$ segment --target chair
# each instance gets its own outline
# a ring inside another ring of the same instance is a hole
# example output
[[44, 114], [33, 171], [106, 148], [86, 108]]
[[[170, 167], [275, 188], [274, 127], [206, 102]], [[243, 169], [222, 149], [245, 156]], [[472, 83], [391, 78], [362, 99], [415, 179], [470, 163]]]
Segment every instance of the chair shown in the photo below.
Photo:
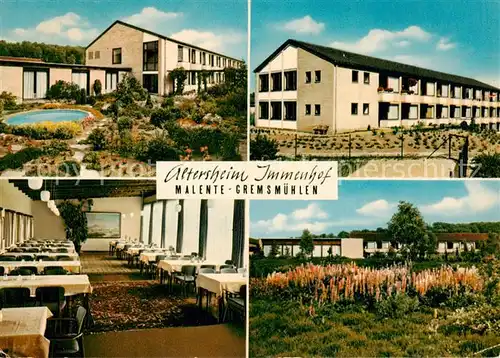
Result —
[[183, 257], [182, 255], [182, 260], [191, 260], [192, 256], [190, 255], [184, 255]]
[[38, 271], [36, 267], [27, 266], [25, 267], [21, 267], [10, 271], [9, 276], [25, 276], [36, 275]]
[[241, 321], [245, 323], [246, 306], [246, 302], [247, 286], [242, 284], [239, 291], [239, 295], [235, 295], [228, 292], [226, 292], [226, 304], [222, 321], [224, 322], [228, 313], [237, 313], [241, 317]]
[[213, 269], [214, 271], [216, 270], [216, 266], [214, 265], [201, 265], [200, 267], [200, 271], [201, 273], [201, 269], [208, 268]]
[[40, 287], [36, 289], [36, 306], [45, 306], [55, 315], [53, 316], [59, 317], [61, 312], [64, 308], [66, 303], [64, 293], [65, 295], [65, 291], [64, 287]]
[[68, 249], [64, 248], [57, 248], [56, 251], [58, 253], [68, 253]]
[[43, 273], [45, 275], [65, 275], [69, 274], [69, 271], [68, 271], [63, 268], [59, 266], [48, 266], [44, 268]]
[[228, 268], [234, 269], [234, 266], [233, 265], [229, 265], [225, 264], [226, 265], [221, 265], [220, 268], [220, 270]]
[[34, 261], [34, 256], [32, 255], [20, 255], [16, 257], [17, 261]]
[[56, 257], [57, 261], [74, 261], [74, 259], [70, 256], [65, 255], [61, 255]]
[[10, 252], [16, 253], [20, 253], [24, 252], [23, 249], [24, 248], [17, 247], [7, 250]]
[[237, 270], [233, 268], [222, 268], [220, 271], [220, 273], [237, 273]]
[[149, 262], [148, 269], [147, 267], [148, 274], [151, 273], [153, 274], [153, 277], [155, 280], [158, 275], [158, 265], [160, 261], [165, 259], [166, 257], [166, 255], [157, 255], [154, 262]]
[[234, 266], [234, 262], [231, 260], [225, 260], [225, 264], [228, 265], [235, 267]]
[[40, 261], [56, 261], [57, 259], [57, 258], [53, 256], [39, 255], [41, 256], [37, 256], [37, 260]]
[[33, 302], [30, 296], [30, 292], [29, 288], [5, 288], [0, 291], [0, 299], [1, 307], [5, 308], [28, 307], [33, 306]]
[[185, 296], [187, 296], [187, 287], [191, 284], [195, 285], [195, 278], [196, 266], [190, 265], [186, 265], [182, 266], [180, 274], [174, 275], [174, 279], [175, 281], [180, 283], [184, 292]]
[[53, 357], [63, 356], [84, 357], [83, 331], [83, 327], [87, 313], [87, 311], [84, 307], [79, 306], [76, 312], [76, 318], [51, 318], [47, 320], [47, 328], [45, 336], [50, 340], [50, 356]]
[[16, 256], [12, 256], [6, 255], [4, 256], [0, 256], [0, 261], [17, 261], [17, 257]]
[[40, 249], [35, 247], [31, 247], [33, 248], [27, 248], [25, 251], [25, 252], [30, 253], [36, 253], [40, 252]]
[[199, 273], [204, 273], [213, 274], [217, 273], [216, 272], [214, 268], [205, 267], [207, 268], [200, 268]]

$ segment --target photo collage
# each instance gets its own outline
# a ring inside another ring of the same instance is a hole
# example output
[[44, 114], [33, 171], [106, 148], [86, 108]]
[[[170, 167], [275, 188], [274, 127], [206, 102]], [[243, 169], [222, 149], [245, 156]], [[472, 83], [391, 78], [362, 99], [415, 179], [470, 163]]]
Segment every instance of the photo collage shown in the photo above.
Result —
[[0, 5], [0, 358], [110, 357], [500, 357], [500, 1], [251, 0], [99, 0], [1, 0]]

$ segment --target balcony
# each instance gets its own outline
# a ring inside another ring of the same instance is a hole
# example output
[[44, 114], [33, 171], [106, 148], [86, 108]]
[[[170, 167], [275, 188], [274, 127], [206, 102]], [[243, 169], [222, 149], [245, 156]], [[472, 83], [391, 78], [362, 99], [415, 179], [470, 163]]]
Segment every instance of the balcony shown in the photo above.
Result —
[[[378, 91], [379, 97], [379, 102], [400, 102], [402, 99], [402, 95], [399, 93], [395, 93], [392, 91], [388, 91], [380, 90]], [[412, 95], [412, 97], [417, 97], [414, 95]]]

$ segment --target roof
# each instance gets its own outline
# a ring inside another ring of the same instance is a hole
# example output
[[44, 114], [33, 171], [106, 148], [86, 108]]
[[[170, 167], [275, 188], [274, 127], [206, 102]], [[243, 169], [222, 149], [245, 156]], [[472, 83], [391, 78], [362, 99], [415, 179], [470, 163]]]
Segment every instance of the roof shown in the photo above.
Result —
[[21, 60], [27, 62], [43, 63], [45, 62], [43, 59], [39, 58], [20, 57], [11, 56], [0, 56], [0, 60], [7, 60], [5, 61], [12, 60]]
[[120, 24], [139, 31], [164, 39], [186, 46], [196, 49], [212, 53], [213, 54], [225, 57], [239, 62], [243, 62], [242, 59], [238, 59], [210, 50], [206, 49], [190, 44], [177, 40], [155, 32], [146, 29], [124, 22], [120, 20], [116, 20], [105, 30], [85, 48], [87, 49], [91, 46], [98, 40], [113, 27], [117, 24]]
[[284, 43], [253, 71], [256, 73], [259, 72], [278, 54], [289, 45], [294, 46], [302, 49], [335, 65], [350, 68], [383, 71], [421, 78], [425, 78], [447, 82], [451, 82], [463, 85], [485, 89], [489, 90], [500, 91], [500, 89], [490, 85], [471, 78], [441, 72], [401, 63], [364, 55], [354, 53], [329, 47], [317, 45], [305, 42], [289, 39]]
[[[466, 241], [468, 242], [485, 241], [489, 238], [487, 233], [435, 233], [438, 242], [462, 242]], [[349, 234], [353, 237], [360, 238], [366, 241], [383, 241], [385, 242], [392, 241], [386, 232], [370, 232], [354, 231]]]
[[40, 61], [34, 61], [29, 59], [12, 57], [6, 58], [0, 57], [0, 65], [9, 66], [37, 67], [38, 68], [42, 67], [47, 68], [53, 67], [58, 68], [66, 68], [83, 70], [87, 69], [106, 70], [131, 71], [131, 67], [101, 66], [95, 66], [79, 64], [55, 63], [46, 62]]

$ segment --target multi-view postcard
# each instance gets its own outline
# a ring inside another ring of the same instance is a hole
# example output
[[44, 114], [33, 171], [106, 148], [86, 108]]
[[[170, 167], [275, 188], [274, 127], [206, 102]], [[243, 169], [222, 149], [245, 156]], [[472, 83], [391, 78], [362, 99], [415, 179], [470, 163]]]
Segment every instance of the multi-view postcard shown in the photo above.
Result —
[[247, 160], [247, 67], [245, 61], [247, 53], [247, 4], [241, 1], [206, 2], [189, 1], [138, 3], [128, 1], [117, 3], [112, 1], [94, 2], [2, 1], [0, 15], [0, 172], [5, 176], [76, 176], [91, 177], [154, 176], [156, 161], [206, 161]]
[[[479, 1], [474, 3], [474, 12], [464, 4], [453, 5], [453, 11], [448, 11], [449, 2], [440, 1], [425, 5], [415, 2], [378, 3], [370, 1], [350, 2], [277, 2], [256, 0], [252, 2], [251, 57], [253, 76], [250, 80], [252, 85], [251, 160], [338, 160], [341, 175], [352, 177], [499, 177], [500, 157], [500, 82], [497, 2]], [[450, 23], [461, 24], [449, 28]]]

